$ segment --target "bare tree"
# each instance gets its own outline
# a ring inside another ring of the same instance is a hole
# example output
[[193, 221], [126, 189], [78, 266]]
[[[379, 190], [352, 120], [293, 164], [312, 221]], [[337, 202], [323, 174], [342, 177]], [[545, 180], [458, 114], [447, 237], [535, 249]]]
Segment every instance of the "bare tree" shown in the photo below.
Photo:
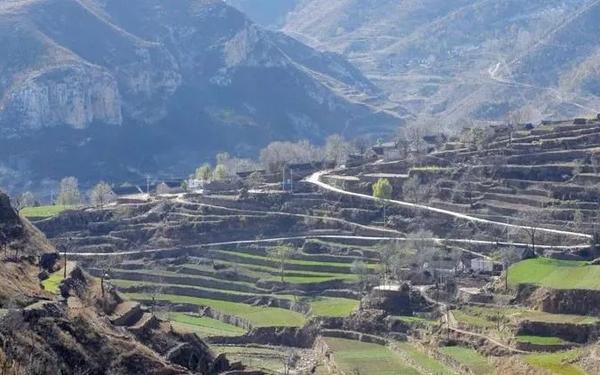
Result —
[[306, 140], [294, 143], [292, 142], [274, 142], [270, 144], [260, 152], [260, 160], [264, 167], [273, 172], [279, 172], [287, 165], [291, 163], [303, 163], [322, 160], [321, 152]]
[[381, 274], [384, 285], [388, 284], [389, 277], [391, 274], [396, 260], [397, 248], [395, 245], [385, 244], [380, 246], [378, 250], [379, 259], [381, 267]]
[[414, 176], [405, 181], [402, 187], [402, 191], [404, 199], [412, 203], [417, 204], [421, 203], [421, 201], [425, 199], [427, 195], [427, 187], [422, 185], [419, 177]]
[[324, 153], [325, 153], [325, 158], [334, 162], [338, 166], [344, 164], [348, 158], [351, 153], [356, 152], [352, 144], [348, 142], [341, 136], [337, 134], [335, 134], [328, 137], [326, 141]]
[[166, 183], [162, 182], [156, 186], [156, 194], [160, 195], [169, 194], [171, 191], [170, 187], [169, 187]]
[[265, 180], [263, 175], [261, 172], [255, 171], [248, 176], [246, 180], [246, 184], [251, 188], [255, 189], [261, 186], [265, 183]]
[[101, 181], [94, 187], [90, 193], [90, 200], [91, 204], [100, 208], [103, 208], [105, 205], [115, 201], [116, 195], [108, 183]]
[[351, 272], [358, 277], [359, 283], [359, 289], [362, 294], [365, 290], [367, 285], [369, 272], [368, 265], [364, 262], [360, 260], [355, 260], [351, 266]]
[[540, 226], [540, 225], [547, 215], [541, 211], [523, 211], [518, 217], [523, 227], [517, 229], [526, 235], [532, 248], [533, 253], [536, 253], [536, 240], [537, 242]]
[[12, 201], [13, 208], [18, 212], [24, 208], [28, 207], [32, 207], [36, 205], [37, 201], [35, 197], [31, 192], [28, 191], [20, 195]]
[[503, 265], [504, 277], [505, 291], [508, 291], [508, 271], [510, 266], [515, 263], [519, 262], [522, 258], [522, 252], [512, 246], [502, 251], [501, 259]]
[[287, 264], [290, 258], [294, 255], [295, 251], [293, 247], [289, 245], [280, 245], [268, 250], [268, 255], [273, 261], [277, 262], [279, 269], [282, 284], [285, 282], [285, 272]]
[[78, 185], [78, 180], [74, 177], [66, 177], [61, 180], [60, 184], [59, 193], [57, 200], [58, 204], [61, 205], [70, 206], [77, 205], [81, 203], [81, 196]]

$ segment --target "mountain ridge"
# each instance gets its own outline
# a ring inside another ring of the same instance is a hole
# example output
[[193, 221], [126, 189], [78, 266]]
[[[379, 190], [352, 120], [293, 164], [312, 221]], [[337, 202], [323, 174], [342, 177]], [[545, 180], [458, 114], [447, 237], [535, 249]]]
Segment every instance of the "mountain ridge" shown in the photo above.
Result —
[[[386, 96], [354, 67], [337, 54], [316, 51], [283, 34], [262, 29], [238, 11], [219, 0], [179, 0], [167, 6], [159, 1], [23, 0], [0, 7], [0, 28], [7, 53], [0, 57], [0, 138], [4, 151], [2, 169], [7, 171], [1, 184], [13, 187], [12, 181], [56, 180], [65, 175], [73, 175], [90, 182], [105, 179], [123, 180], [154, 172], [182, 175], [221, 150], [249, 156], [271, 141], [306, 138], [318, 143], [331, 133], [361, 134], [386, 132], [402, 121], [402, 108], [385, 109]], [[22, 151], [24, 144], [36, 145], [26, 151]], [[64, 160], [78, 160], [70, 166]]]

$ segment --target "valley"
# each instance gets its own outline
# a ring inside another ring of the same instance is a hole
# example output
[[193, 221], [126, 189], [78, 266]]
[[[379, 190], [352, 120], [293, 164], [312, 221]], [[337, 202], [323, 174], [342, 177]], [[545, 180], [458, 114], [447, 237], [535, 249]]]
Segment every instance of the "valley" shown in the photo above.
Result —
[[[499, 125], [480, 135], [470, 128], [424, 152], [420, 148], [340, 167], [324, 169], [319, 164], [294, 174], [293, 192], [280, 186], [281, 176], [264, 174], [262, 185], [246, 191], [231, 190], [124, 196], [108, 207], [68, 209], [54, 216], [32, 220], [70, 264], [78, 264], [97, 279], [117, 288], [127, 303], [118, 313], [133, 331], [149, 329], [156, 318], [168, 322], [175, 332], [192, 333], [207, 343], [213, 352], [225, 354], [230, 361], [241, 361], [248, 371], [335, 374], [501, 374], [520, 373], [593, 374], [600, 367], [596, 360], [600, 307], [597, 280], [598, 171], [596, 167], [600, 119], [578, 119], [513, 127]], [[392, 188], [388, 198], [373, 198], [373, 185], [385, 179]], [[54, 294], [63, 282], [62, 269], [42, 283]]]

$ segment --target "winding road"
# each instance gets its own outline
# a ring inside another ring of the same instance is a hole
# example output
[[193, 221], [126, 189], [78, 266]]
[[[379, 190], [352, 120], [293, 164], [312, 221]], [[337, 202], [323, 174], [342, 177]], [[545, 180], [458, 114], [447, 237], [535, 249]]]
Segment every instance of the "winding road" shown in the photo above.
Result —
[[[534, 230], [541, 232], [561, 235], [580, 238], [589, 240], [593, 237], [590, 234], [539, 227], [535, 227], [513, 224], [495, 221], [476, 217], [465, 214], [447, 210], [425, 205], [411, 203], [403, 201], [388, 199], [384, 199], [383, 201], [395, 205], [415, 209], [437, 213], [439, 214], [473, 222], [524, 230]], [[344, 195], [356, 197], [367, 200], [376, 201], [381, 201], [381, 200], [372, 196], [364, 194], [349, 191], [333, 186], [321, 181], [321, 177], [334, 171], [332, 170], [317, 172], [306, 178], [305, 181], [317, 186], [322, 189]]]

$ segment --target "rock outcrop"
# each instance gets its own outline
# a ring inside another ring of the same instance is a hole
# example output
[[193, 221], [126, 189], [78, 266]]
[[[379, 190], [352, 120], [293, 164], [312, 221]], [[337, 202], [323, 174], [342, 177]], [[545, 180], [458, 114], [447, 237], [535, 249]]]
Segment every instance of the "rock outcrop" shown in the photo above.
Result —
[[58, 294], [44, 290], [37, 275], [42, 267], [45, 278], [60, 265], [55, 264], [57, 253], [41, 233], [18, 215], [11, 207], [7, 196], [0, 192], [0, 235], [2, 250], [0, 254], [0, 365], [3, 373], [18, 374], [73, 374], [77, 373], [100, 374], [216, 374], [230, 369], [226, 358], [215, 356], [206, 344], [193, 335], [183, 335], [173, 332], [166, 323], [147, 313], [141, 311], [138, 304], [126, 301], [114, 290], [101, 281], [90, 276], [82, 269], [73, 263], [67, 264], [67, 277], [59, 283]]

